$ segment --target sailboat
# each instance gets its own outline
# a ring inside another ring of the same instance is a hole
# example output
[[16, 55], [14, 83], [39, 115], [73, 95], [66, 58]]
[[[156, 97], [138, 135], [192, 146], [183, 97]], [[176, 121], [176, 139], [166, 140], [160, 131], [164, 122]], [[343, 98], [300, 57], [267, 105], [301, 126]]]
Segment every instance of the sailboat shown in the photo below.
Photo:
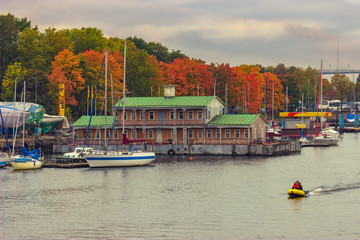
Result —
[[[137, 150], [131, 150], [127, 151], [101, 151], [90, 154], [85, 155], [85, 158], [91, 168], [96, 167], [115, 167], [138, 166], [142, 166], [147, 165], [154, 161], [156, 157], [154, 152], [143, 151]], [[122, 97], [123, 115], [122, 120], [123, 124], [122, 128], [123, 136], [123, 144], [128, 144], [134, 142], [141, 142], [145, 140], [129, 140], [124, 133], [125, 131], [125, 117], [124, 119], [125, 111], [125, 101], [126, 63], [126, 39], [124, 45], [124, 67], [123, 90], [123, 99]], [[105, 89], [106, 89], [106, 82], [107, 74], [106, 70], [107, 62], [107, 54], [105, 51]], [[105, 107], [107, 104], [107, 89], [105, 91]], [[106, 132], [106, 124], [107, 126], [106, 117], [106, 109], [105, 112], [105, 134]], [[106, 147], [106, 133], [105, 136], [105, 149]]]
[[[10, 160], [11, 164], [15, 171], [16, 170], [27, 170], [38, 169], [42, 167], [43, 163], [42, 156], [38, 153], [41, 149], [37, 149], [32, 151], [27, 151], [25, 147], [25, 117], [23, 117], [23, 144], [22, 151], [23, 155], [17, 156], [13, 159]], [[24, 106], [23, 113], [25, 116], [25, 102], [26, 83], [24, 80]]]
[[[9, 157], [8, 153], [2, 152], [0, 154], [0, 167], [4, 167], [7, 163], [9, 161]], [[8, 142], [6, 130], [1, 109], [1, 106], [0, 109], [0, 113], [1, 121], [3, 129], [3, 133], [4, 133], [8, 149], [8, 150], [10, 154], [11, 150], [10, 146]]]
[[[321, 106], [320, 123], [320, 131], [319, 135], [314, 138], [313, 143], [316, 144], [322, 144], [330, 146], [338, 145], [338, 141], [339, 143], [340, 136], [339, 132], [333, 129], [327, 128], [323, 129], [322, 126], [322, 113], [323, 109]], [[320, 79], [320, 90], [321, 90], [320, 94], [320, 98], [321, 104], [323, 104], [322, 93], [322, 81], [321, 77], [322, 67], [322, 62], [321, 60]]]

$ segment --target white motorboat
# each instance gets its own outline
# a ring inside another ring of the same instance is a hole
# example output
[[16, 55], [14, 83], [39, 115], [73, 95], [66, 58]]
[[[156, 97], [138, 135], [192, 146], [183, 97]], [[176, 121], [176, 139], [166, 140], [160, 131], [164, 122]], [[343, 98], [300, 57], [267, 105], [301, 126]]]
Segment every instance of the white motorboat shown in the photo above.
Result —
[[315, 143], [328, 144], [329, 146], [338, 145], [339, 140], [340, 136], [339, 132], [335, 130], [328, 128], [327, 129], [323, 129], [319, 134], [319, 135], [314, 138], [313, 142]]

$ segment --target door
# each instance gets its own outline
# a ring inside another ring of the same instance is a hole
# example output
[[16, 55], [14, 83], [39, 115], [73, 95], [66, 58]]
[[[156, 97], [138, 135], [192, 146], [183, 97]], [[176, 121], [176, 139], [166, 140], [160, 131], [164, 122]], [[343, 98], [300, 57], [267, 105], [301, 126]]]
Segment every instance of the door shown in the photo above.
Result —
[[166, 123], [166, 112], [164, 111], [159, 111], [158, 113], [158, 117], [159, 125], [165, 125]]
[[162, 143], [162, 129], [156, 129], [156, 139], [157, 143]]

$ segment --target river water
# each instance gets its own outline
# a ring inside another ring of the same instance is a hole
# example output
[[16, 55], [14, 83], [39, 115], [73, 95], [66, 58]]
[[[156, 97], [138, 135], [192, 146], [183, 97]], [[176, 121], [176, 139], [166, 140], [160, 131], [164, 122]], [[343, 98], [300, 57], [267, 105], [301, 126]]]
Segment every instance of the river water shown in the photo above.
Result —
[[[222, 157], [194, 156], [191, 161], [189, 156], [159, 157], [153, 165], [144, 167], [96, 169], [58, 169], [48, 168], [32, 171], [14, 171], [10, 168], [0, 169], [0, 239], [360, 239], [360, 158], [359, 135], [347, 133], [341, 137], [339, 146], [326, 148], [303, 148], [301, 154], [269, 158], [261, 157]], [[286, 193], [295, 180], [300, 180], [305, 190], [309, 190], [310, 194], [307, 198], [288, 199]]]

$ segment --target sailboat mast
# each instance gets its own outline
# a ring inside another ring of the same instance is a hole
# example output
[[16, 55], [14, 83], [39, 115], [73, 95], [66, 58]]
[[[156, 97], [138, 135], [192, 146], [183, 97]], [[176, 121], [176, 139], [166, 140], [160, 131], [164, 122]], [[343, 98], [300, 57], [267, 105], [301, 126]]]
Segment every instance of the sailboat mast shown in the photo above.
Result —
[[322, 119], [323, 103], [323, 96], [322, 81], [322, 66], [323, 62], [321, 59], [320, 74], [320, 93], [321, 109], [320, 124], [320, 132], [322, 129]]
[[24, 103], [23, 108], [23, 146], [25, 146], [25, 104], [26, 88], [26, 81], [24, 81], [24, 90], [23, 94], [24, 92], [23, 105]]
[[105, 119], [104, 136], [104, 146], [106, 151], [107, 149], [107, 50], [105, 50], [105, 92], [104, 97], [105, 105], [104, 110], [105, 108]]
[[122, 134], [124, 134], [125, 130], [125, 88], [126, 84], [125, 86], [126, 78], [126, 40], [125, 38], [124, 45], [124, 65], [123, 69], [124, 67], [123, 80], [123, 99], [122, 103], [123, 103], [122, 115], [123, 123], [122, 130]]

